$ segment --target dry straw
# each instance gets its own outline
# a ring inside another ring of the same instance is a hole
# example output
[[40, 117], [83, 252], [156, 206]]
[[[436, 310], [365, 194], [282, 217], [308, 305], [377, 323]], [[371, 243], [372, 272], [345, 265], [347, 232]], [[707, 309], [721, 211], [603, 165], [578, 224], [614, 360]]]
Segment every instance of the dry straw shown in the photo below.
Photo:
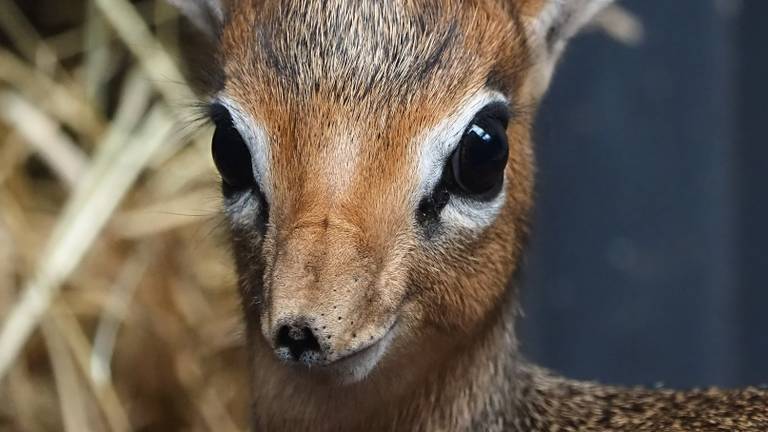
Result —
[[[178, 114], [193, 98], [174, 59], [177, 22], [174, 11], [161, 3], [118, 0], [17, 2], [0, 0], [0, 197], [0, 430], [126, 431], [131, 430], [244, 430], [246, 398], [235, 290], [216, 215], [216, 178], [207, 156], [206, 129], [193, 134]], [[75, 11], [67, 18], [50, 16], [65, 10]]]

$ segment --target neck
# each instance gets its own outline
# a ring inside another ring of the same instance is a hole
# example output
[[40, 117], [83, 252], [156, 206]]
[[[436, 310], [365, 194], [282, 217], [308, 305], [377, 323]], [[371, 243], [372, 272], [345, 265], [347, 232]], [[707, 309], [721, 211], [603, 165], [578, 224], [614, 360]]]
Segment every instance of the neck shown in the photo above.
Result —
[[459, 346], [454, 343], [430, 351], [432, 355], [419, 355], [417, 359], [398, 360], [397, 346], [385, 360], [385, 364], [360, 383], [340, 385], [328, 382], [303, 370], [292, 369], [278, 363], [258, 335], [252, 334], [251, 341], [254, 374], [253, 405], [255, 430], [358, 430], [361, 425], [374, 430], [471, 430], [490, 421], [510, 425], [515, 416], [516, 396], [522, 392], [520, 378], [527, 376], [519, 358], [513, 324], [516, 306], [510, 298], [476, 334], [468, 335], [467, 341]]

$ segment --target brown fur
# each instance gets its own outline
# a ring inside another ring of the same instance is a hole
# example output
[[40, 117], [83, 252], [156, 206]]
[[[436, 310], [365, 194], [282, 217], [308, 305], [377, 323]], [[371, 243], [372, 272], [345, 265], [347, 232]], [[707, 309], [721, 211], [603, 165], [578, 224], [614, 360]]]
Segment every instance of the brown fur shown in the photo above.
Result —
[[[549, 78], [540, 66], [548, 48], [534, 46], [527, 22], [548, 3], [543, 0], [498, 1], [486, 0], [319, 1], [231, 0], [217, 47], [224, 93], [264, 127], [269, 137], [271, 181], [270, 211], [266, 231], [262, 236], [252, 225], [232, 222], [232, 230], [253, 365], [253, 422], [255, 430], [330, 430], [697, 431], [768, 431], [768, 393], [760, 390], [679, 392], [620, 389], [559, 379], [525, 362], [519, 355], [514, 329], [518, 293], [508, 287], [525, 243], [527, 219], [532, 203], [533, 161], [530, 139], [531, 115]], [[508, 131], [510, 146], [505, 205], [493, 223], [482, 231], [450, 230], [427, 236], [414, 219], [418, 203], [415, 178], [419, 156], [415, 138], [453, 112], [466, 98], [483, 87], [493, 87], [509, 97], [514, 111]], [[280, 323], [295, 316], [309, 316], [331, 363], [381, 337], [393, 325], [397, 331], [390, 348], [369, 375], [357, 382], [339, 383], [333, 375], [280, 363], [273, 353], [273, 336]]]

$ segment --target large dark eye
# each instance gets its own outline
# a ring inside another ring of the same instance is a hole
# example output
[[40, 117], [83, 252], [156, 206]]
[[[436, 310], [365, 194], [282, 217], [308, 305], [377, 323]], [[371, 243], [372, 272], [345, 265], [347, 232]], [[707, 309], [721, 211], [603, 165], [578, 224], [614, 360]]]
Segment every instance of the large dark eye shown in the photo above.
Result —
[[232, 119], [227, 109], [218, 104], [211, 107], [211, 115], [216, 127], [212, 141], [212, 152], [214, 163], [222, 178], [225, 188], [232, 190], [244, 190], [255, 186], [255, 182], [250, 151], [242, 137], [234, 126]]
[[462, 193], [478, 197], [489, 195], [499, 190], [502, 184], [509, 151], [506, 133], [506, 128], [509, 118], [508, 108], [502, 104], [492, 104], [480, 111], [465, 132], [459, 145], [451, 157], [451, 167], [454, 181]]

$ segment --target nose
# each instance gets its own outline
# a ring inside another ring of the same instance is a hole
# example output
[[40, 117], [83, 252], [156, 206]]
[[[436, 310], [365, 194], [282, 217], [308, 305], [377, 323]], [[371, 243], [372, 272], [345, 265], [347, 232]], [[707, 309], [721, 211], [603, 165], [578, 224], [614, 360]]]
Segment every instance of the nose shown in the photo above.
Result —
[[322, 349], [318, 341], [317, 337], [309, 326], [302, 320], [297, 320], [294, 322], [285, 324], [280, 327], [277, 333], [276, 340], [276, 349], [278, 356], [286, 360], [300, 361], [306, 364], [312, 364], [321, 361]]

